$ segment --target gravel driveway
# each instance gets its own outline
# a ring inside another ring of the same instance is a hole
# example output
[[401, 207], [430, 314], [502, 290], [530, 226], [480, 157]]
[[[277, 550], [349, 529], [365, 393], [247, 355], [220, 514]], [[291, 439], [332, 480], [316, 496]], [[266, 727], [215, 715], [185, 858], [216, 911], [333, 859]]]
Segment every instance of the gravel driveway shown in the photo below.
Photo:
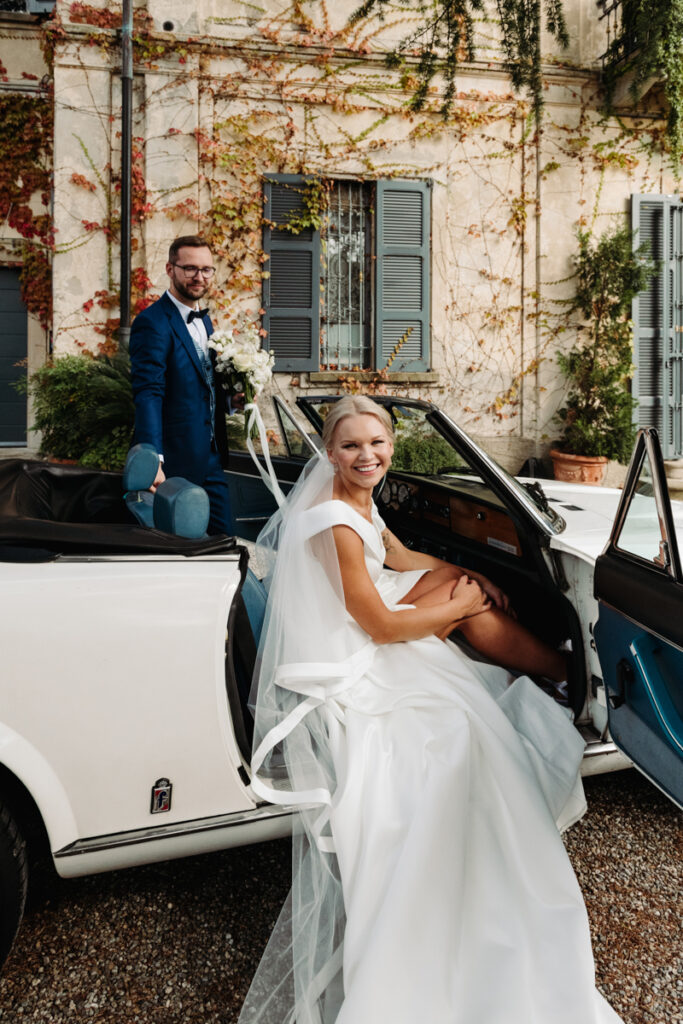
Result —
[[[44, 891], [34, 897], [0, 984], [0, 1020], [8, 1024], [86, 1022], [114, 1024], [232, 1024], [289, 884], [289, 841], [278, 842], [73, 881], [52, 880]], [[567, 846], [584, 893], [592, 925], [599, 985], [628, 1024], [683, 1024], [683, 890], [681, 814], [634, 771], [585, 781], [590, 812], [567, 836]]]

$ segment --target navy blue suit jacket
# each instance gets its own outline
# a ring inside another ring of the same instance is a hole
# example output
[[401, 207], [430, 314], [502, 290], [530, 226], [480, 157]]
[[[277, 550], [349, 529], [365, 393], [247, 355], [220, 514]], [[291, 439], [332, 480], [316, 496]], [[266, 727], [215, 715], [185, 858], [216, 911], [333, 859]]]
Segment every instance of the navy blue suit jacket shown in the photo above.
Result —
[[[164, 471], [167, 477], [182, 476], [194, 483], [203, 484], [212, 451], [218, 451], [225, 465], [228, 448], [225, 426], [225, 394], [220, 384], [215, 384], [216, 404], [215, 423], [211, 423], [210, 391], [195, 344], [180, 313], [168, 295], [164, 295], [137, 316], [132, 325], [130, 341], [131, 376], [136, 411], [135, 442], [150, 442], [164, 457]], [[203, 321], [209, 336], [214, 329], [207, 315]]]

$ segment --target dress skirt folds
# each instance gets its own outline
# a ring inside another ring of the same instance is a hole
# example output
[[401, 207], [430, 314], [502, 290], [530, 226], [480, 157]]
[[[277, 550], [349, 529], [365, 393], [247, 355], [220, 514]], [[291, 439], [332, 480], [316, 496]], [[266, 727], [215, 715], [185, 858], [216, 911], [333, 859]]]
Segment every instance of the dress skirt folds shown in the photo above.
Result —
[[[290, 730], [304, 728], [310, 714], [322, 721], [335, 783], [320, 803], [307, 857], [340, 883], [343, 902], [333, 941], [337, 964], [317, 965], [318, 985], [297, 985], [295, 954], [293, 994], [286, 1015], [281, 1004], [279, 1021], [305, 1024], [617, 1024], [620, 1018], [597, 992], [586, 909], [557, 827], [578, 819], [585, 808], [578, 773], [584, 746], [567, 713], [525, 676], [512, 681], [504, 670], [472, 661], [453, 644], [432, 638], [379, 646], [366, 639], [342, 670], [327, 663], [282, 666], [279, 685], [298, 694], [276, 731], [264, 736], [255, 757], [255, 789], [273, 800], [273, 784], [259, 768]], [[382, 522], [375, 511], [372, 525], [343, 502], [327, 500], [309, 511], [308, 538], [340, 523], [350, 526], [362, 537], [368, 570], [387, 606], [397, 609], [420, 575], [383, 570]], [[278, 1019], [258, 1009], [270, 982], [268, 949], [240, 1021], [247, 1024]], [[293, 784], [279, 802], [311, 799]]]

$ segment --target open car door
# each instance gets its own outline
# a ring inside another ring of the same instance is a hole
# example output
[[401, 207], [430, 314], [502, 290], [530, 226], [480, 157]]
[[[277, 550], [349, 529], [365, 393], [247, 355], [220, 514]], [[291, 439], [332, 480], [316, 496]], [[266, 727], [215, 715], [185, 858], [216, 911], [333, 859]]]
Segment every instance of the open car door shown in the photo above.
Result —
[[675, 526], [683, 536], [683, 514], [673, 513], [668, 494], [660, 445], [655, 429], [640, 430], [609, 543], [595, 565], [595, 595], [599, 603], [599, 615], [594, 634], [605, 683], [610, 730], [615, 743], [651, 781], [677, 803], [683, 807], [683, 579]]
[[[233, 435], [230, 445], [229, 463], [225, 471], [230, 493], [231, 507], [234, 519], [236, 537], [255, 541], [260, 531], [277, 508], [277, 502], [260, 475], [241, 435], [237, 438]], [[279, 396], [273, 396], [273, 404], [278, 430], [269, 432], [268, 438], [273, 469], [282, 492], [286, 495], [298, 478], [306, 463], [316, 452], [316, 444], [304, 426], [297, 419], [292, 411]], [[264, 469], [266, 465], [261, 453], [260, 439], [254, 438], [256, 453]]]

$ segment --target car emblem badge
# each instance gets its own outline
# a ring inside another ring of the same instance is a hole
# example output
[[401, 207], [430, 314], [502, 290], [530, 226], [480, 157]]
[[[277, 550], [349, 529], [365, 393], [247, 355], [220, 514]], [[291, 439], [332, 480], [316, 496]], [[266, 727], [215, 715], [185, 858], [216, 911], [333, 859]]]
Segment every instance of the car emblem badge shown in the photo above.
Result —
[[151, 814], [169, 811], [171, 809], [172, 789], [172, 785], [168, 778], [160, 778], [154, 784], [152, 788], [151, 805], [150, 810]]

